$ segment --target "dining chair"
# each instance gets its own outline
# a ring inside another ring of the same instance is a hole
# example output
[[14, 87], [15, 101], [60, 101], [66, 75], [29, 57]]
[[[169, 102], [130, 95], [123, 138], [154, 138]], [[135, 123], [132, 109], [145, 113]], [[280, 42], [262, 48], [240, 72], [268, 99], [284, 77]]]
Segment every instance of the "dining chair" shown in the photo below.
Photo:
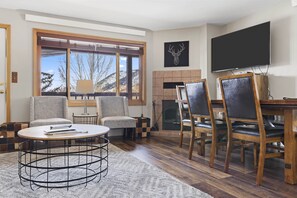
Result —
[[180, 140], [179, 147], [182, 147], [184, 131], [190, 132], [192, 132], [188, 130], [188, 131], [186, 129], [191, 127], [191, 121], [189, 118], [188, 104], [185, 102], [187, 99], [186, 97], [185, 86], [179, 85], [176, 86], [177, 100], [179, 110], [180, 120]]
[[216, 152], [217, 140], [218, 134], [226, 133], [227, 128], [226, 123], [219, 120], [215, 120], [211, 102], [208, 89], [207, 84], [205, 79], [192, 83], [186, 83], [185, 86], [190, 118], [191, 122], [191, 138], [189, 152], [189, 159], [191, 159], [195, 140], [201, 140], [201, 147], [204, 148], [205, 144], [205, 139], [207, 138], [207, 134], [211, 134], [211, 142], [210, 161], [209, 163], [210, 167], [214, 167], [214, 160]]
[[[226, 116], [226, 120], [228, 128], [228, 134], [227, 149], [225, 163], [225, 172], [228, 172], [231, 155], [232, 145], [232, 140], [235, 139], [256, 143], [260, 145], [256, 183], [259, 186], [262, 182], [265, 158], [283, 157], [283, 152], [279, 151], [272, 153], [266, 153], [266, 146], [268, 143], [279, 142], [283, 141], [284, 133], [283, 127], [268, 125], [264, 125], [260, 103], [256, 85], [255, 86], [254, 73], [246, 73], [248, 74], [233, 75], [219, 78], [223, 101], [224, 109]], [[246, 123], [240, 125], [232, 126], [232, 123], [237, 121]]]

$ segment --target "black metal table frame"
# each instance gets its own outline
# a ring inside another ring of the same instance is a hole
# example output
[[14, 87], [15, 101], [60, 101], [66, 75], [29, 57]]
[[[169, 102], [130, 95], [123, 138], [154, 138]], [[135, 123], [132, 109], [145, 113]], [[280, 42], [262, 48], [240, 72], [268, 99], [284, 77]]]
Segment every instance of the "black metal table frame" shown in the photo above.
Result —
[[[87, 185], [91, 181], [99, 182], [102, 176], [105, 177], [108, 172], [108, 150], [109, 140], [102, 136], [96, 137], [68, 140], [42, 141], [34, 140], [30, 140], [20, 143], [19, 147], [18, 162], [18, 174], [20, 179], [20, 183], [24, 186], [24, 182], [28, 182], [32, 190], [40, 188], [45, 188], [48, 190], [55, 188], [67, 188], [83, 184]], [[60, 180], [51, 179], [49, 175], [55, 171], [66, 171], [67, 178]], [[70, 171], [74, 171], [79, 170], [85, 171], [85, 174], [76, 178], [70, 178]], [[61, 166], [52, 165], [52, 159], [64, 158]], [[70, 157], [77, 157], [77, 163], [70, 162]]]

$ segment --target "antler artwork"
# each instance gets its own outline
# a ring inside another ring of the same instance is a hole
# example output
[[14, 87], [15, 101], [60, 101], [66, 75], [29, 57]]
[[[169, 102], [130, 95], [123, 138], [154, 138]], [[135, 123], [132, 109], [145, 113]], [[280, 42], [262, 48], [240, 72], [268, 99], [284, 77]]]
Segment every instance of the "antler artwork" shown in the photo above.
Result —
[[169, 49], [168, 52], [171, 53], [171, 54], [174, 58], [174, 65], [178, 65], [179, 63], [179, 57], [184, 50], [185, 48], [183, 42], [182, 44], [178, 45], [182, 48], [176, 51], [178, 52], [175, 51], [174, 46], [169, 45]]

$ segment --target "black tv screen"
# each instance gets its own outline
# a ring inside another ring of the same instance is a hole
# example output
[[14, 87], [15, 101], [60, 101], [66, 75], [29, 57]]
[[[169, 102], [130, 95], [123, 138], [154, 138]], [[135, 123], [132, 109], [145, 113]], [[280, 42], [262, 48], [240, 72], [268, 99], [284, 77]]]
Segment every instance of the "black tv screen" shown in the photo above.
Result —
[[212, 49], [211, 47], [212, 72], [219, 71], [249, 67], [264, 65], [270, 65], [270, 22], [266, 22], [261, 24], [244, 29], [221, 36], [212, 39], [211, 41]]

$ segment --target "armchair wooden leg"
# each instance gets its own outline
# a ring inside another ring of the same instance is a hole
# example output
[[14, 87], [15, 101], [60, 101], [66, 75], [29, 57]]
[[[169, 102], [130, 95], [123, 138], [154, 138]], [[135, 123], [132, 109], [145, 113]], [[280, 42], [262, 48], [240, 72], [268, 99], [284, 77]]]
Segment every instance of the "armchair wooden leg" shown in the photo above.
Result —
[[265, 157], [266, 151], [266, 143], [260, 143], [260, 147], [259, 158], [258, 167], [257, 174], [256, 183], [257, 185], [261, 185], [262, 181], [263, 174], [264, 168]]
[[127, 132], [127, 128], [124, 128], [123, 135], [124, 139], [126, 136]]
[[136, 129], [135, 128], [131, 128], [132, 138], [133, 142], [134, 141], [136, 140]]
[[134, 133], [132, 128], [130, 128], [126, 130], [129, 130], [130, 136], [131, 139], [134, 140]]

